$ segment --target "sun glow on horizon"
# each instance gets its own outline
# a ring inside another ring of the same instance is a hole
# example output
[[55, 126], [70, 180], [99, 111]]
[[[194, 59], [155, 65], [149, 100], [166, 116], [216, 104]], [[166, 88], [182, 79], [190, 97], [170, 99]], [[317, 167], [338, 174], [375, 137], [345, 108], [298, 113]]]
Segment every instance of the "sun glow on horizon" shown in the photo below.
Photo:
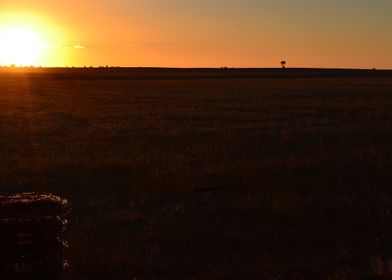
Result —
[[5, 65], [28, 66], [32, 65], [36, 66], [42, 62], [42, 57], [45, 50], [49, 47], [38, 31], [33, 29], [33, 28], [21, 26], [11, 26], [0, 29], [0, 64]]
[[21, 13], [12, 13], [2, 14], [0, 18], [0, 66], [8, 66], [12, 65], [19, 66], [52, 66], [64, 63], [66, 60], [62, 47], [64, 38], [64, 32], [53, 25], [47, 19], [35, 14], [19, 12]]

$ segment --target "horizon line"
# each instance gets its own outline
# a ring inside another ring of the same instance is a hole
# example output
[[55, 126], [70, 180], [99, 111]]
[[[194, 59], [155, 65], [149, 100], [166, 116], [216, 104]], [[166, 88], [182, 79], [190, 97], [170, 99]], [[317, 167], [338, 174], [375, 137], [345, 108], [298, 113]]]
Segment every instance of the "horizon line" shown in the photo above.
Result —
[[226, 70], [288, 70], [286, 71], [293, 70], [343, 70], [378, 71], [392, 71], [392, 68], [370, 68], [338, 67], [284, 67], [286, 68], [278, 67], [228, 67], [224, 66], [220, 67], [187, 67], [165, 66], [118, 66], [114, 65], [94, 66], [37, 66], [33, 65], [29, 66], [3, 65], [0, 65], [0, 68], [13, 69], [114, 69], [148, 69], [187, 70]]

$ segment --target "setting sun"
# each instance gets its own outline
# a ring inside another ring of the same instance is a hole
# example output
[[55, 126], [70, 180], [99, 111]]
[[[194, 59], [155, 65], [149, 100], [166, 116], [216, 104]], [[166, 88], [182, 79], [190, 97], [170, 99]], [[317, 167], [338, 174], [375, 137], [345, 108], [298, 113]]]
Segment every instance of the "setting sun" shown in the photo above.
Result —
[[39, 64], [44, 51], [47, 46], [39, 32], [31, 28], [26, 27], [14, 26], [3, 28], [0, 31], [0, 63], [4, 65], [9, 65], [24, 66], [35, 65]]
[[0, 66], [8, 66], [12, 65], [19, 66], [56, 66], [63, 65], [69, 62], [68, 56], [70, 52], [67, 47], [76, 44], [71, 41], [70, 42], [64, 27], [58, 25], [56, 20], [38, 13], [30, 13], [21, 11], [19, 12], [5, 12], [0, 14]]

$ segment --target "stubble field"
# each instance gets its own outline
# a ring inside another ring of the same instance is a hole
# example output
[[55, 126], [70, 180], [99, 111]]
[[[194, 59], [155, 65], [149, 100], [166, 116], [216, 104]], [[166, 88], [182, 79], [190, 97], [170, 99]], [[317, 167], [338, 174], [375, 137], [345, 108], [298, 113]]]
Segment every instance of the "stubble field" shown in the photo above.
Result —
[[73, 208], [68, 232], [70, 268], [63, 278], [70, 279], [367, 279], [373, 277], [392, 277], [392, 72], [383, 71], [324, 70], [190, 69], [0, 69], [0, 192], [5, 194], [26, 191], [50, 192], [68, 198]]

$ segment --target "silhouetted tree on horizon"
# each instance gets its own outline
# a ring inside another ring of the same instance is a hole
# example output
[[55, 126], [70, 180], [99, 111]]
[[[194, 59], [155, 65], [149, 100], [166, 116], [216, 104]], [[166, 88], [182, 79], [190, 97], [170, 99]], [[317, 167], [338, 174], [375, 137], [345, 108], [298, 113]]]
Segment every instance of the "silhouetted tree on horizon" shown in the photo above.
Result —
[[281, 65], [284, 70], [286, 67], [286, 61], [282, 60], [284, 61], [281, 61]]

